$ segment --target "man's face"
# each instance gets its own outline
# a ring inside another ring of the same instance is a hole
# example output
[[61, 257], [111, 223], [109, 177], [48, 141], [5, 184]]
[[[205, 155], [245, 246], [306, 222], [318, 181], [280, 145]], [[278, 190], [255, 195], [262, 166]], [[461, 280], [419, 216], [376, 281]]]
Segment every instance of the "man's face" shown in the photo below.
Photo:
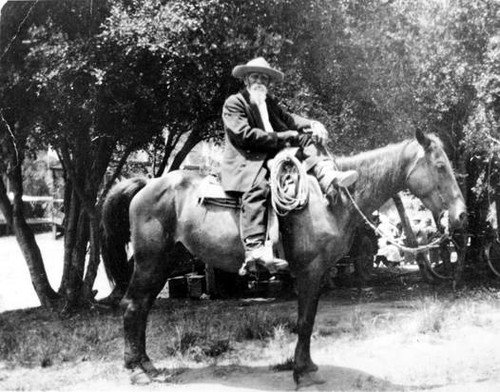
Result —
[[267, 89], [270, 84], [270, 79], [268, 75], [263, 73], [258, 72], [254, 72], [248, 74], [245, 79], [245, 83], [247, 87], [250, 91], [255, 92], [267, 93]]

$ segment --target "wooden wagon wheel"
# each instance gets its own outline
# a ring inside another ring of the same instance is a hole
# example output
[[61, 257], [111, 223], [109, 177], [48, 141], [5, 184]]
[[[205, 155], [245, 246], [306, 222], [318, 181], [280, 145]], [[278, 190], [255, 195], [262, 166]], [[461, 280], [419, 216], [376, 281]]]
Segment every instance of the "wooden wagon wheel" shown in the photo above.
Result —
[[432, 276], [434, 278], [440, 280], [448, 280], [457, 278], [457, 273], [460, 274], [464, 264], [466, 247], [460, 246], [454, 239], [450, 238], [441, 243], [438, 247], [430, 249], [427, 253], [421, 256], [425, 262], [428, 271]]
[[497, 238], [487, 244], [484, 249], [485, 258], [490, 269], [496, 277], [500, 277], [500, 242]]

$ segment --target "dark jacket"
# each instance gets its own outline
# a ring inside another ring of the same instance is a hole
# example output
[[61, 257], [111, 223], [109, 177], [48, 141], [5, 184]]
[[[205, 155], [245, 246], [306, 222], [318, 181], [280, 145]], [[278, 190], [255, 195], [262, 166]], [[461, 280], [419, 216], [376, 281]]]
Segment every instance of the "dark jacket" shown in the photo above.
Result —
[[251, 102], [249, 92], [245, 89], [238, 93], [230, 96], [225, 102], [222, 115], [225, 129], [225, 148], [223, 156], [221, 171], [222, 185], [225, 191], [246, 192], [252, 184], [259, 170], [267, 159], [272, 157], [285, 146], [286, 141], [281, 137], [280, 132], [287, 130], [295, 130], [300, 131], [311, 126], [311, 120], [289, 113], [280, 106], [273, 98], [268, 96], [266, 100], [270, 122], [274, 132], [268, 132], [264, 130], [264, 126], [257, 105]]

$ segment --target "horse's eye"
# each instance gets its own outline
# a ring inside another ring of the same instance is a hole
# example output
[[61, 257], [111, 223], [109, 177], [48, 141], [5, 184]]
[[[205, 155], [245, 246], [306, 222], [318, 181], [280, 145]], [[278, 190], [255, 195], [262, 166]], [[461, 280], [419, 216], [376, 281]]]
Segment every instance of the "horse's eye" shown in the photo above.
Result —
[[437, 165], [437, 168], [438, 172], [443, 173], [447, 172], [446, 171], [446, 165], [442, 164], [441, 165]]

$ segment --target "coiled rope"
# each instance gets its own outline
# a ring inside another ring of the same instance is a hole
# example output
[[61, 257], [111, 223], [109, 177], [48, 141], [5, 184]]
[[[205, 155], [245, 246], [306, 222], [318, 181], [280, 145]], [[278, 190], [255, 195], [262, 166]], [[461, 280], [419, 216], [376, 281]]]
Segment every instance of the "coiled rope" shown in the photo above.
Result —
[[[306, 169], [302, 163], [295, 156], [296, 148], [289, 148], [281, 151], [276, 156], [269, 164], [270, 168], [270, 175], [271, 199], [272, 205], [277, 215], [282, 216], [286, 215], [291, 211], [303, 208], [307, 204], [309, 192]], [[388, 242], [405, 252], [415, 254], [424, 252], [430, 249], [437, 248], [442, 242], [452, 237], [446, 232], [442, 233], [440, 237], [427, 244], [422, 246], [412, 247], [404, 246], [395, 239], [390, 237], [373, 224], [360, 209], [349, 190], [345, 190], [353, 205], [364, 221], [377, 233]]]
[[309, 192], [306, 168], [295, 156], [297, 148], [289, 148], [281, 151], [276, 156], [269, 164], [270, 170], [271, 203], [277, 215], [281, 216], [285, 216], [291, 211], [301, 209], [307, 204]]

